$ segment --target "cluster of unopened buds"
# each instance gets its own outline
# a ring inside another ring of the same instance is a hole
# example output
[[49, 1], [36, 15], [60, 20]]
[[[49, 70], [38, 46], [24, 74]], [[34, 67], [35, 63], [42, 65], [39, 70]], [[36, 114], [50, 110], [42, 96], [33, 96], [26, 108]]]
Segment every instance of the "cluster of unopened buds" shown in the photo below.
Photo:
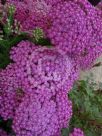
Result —
[[18, 22], [15, 18], [14, 23], [12, 26], [12, 33], [20, 35], [21, 33], [22, 26], [19, 21]]
[[42, 29], [38, 28], [34, 29], [32, 34], [35, 39], [35, 41], [40, 41], [38, 40], [44, 38], [44, 33]]

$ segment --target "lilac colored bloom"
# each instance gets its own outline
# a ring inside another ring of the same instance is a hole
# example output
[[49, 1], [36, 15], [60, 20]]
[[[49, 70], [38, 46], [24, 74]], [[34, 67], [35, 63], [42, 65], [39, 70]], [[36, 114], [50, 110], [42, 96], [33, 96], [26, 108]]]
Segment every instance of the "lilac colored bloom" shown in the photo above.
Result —
[[[41, 98], [40, 95], [35, 93], [36, 94], [31, 94], [24, 97], [23, 101], [20, 105], [16, 112], [13, 123], [13, 128], [16, 133], [16, 136], [31, 136], [35, 135], [44, 136], [56, 136], [56, 135], [60, 136], [61, 134], [61, 130], [63, 127], [67, 127], [69, 121], [72, 115], [72, 105], [70, 100], [68, 100], [67, 94], [61, 91], [58, 93], [57, 94], [52, 96], [48, 99], [44, 98], [43, 93]], [[41, 87], [41, 91], [42, 93], [42, 89]], [[44, 90], [45, 92], [46, 94], [46, 90]]]
[[67, 92], [70, 90], [74, 82], [78, 77], [78, 69], [76, 65], [73, 60], [70, 59], [67, 55], [63, 55], [58, 52], [57, 52], [55, 48], [48, 48], [39, 46], [35, 46], [35, 45], [27, 41], [22, 41], [17, 47], [13, 47], [11, 51], [11, 58], [18, 66], [18, 70], [20, 74], [17, 75], [21, 78], [22, 78], [21, 81], [25, 88], [24, 90], [30, 90], [29, 87], [30, 86], [32, 92], [33, 88], [50, 88], [50, 91], [54, 93], [56, 91], [54, 90], [58, 91], [61, 89], [65, 90]]
[[[51, 40], [53, 45], [55, 45], [59, 51], [60, 50], [63, 53], [67, 53], [67, 54], [72, 56], [72, 57], [77, 59], [80, 66], [83, 68], [83, 65], [81, 65], [80, 60], [81, 56], [83, 58], [83, 62], [87, 63], [88, 64], [84, 67], [86, 68], [92, 61], [93, 60], [102, 53], [102, 19], [98, 14], [98, 10], [95, 9], [91, 4], [86, 1], [76, 0], [70, 1], [70, 0], [67, 2], [59, 3], [52, 11], [50, 14], [50, 18], [52, 19], [52, 23], [51, 27], [47, 30], [48, 32], [48, 36]], [[87, 59], [85, 59], [89, 56], [93, 57], [87, 61]], [[94, 56], [90, 55], [93, 54], [94, 54]]]
[[85, 136], [83, 132], [80, 128], [74, 128], [73, 132], [70, 134], [68, 135], [71, 136]]
[[0, 136], [9, 136], [6, 132], [1, 129], [0, 130]]

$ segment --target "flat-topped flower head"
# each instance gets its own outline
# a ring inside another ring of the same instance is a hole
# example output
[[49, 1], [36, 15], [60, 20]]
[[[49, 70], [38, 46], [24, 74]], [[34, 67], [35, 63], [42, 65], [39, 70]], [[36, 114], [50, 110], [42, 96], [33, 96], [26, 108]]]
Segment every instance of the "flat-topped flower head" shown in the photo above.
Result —
[[[98, 14], [98, 10], [85, 0], [84, 1], [78, 0], [69, 1], [71, 0], [60, 3], [58, 3], [53, 9], [51, 13], [50, 14], [52, 20], [52, 24], [50, 28], [46, 30], [48, 31], [48, 37], [50, 38], [53, 45], [59, 50], [64, 53], [69, 55], [69, 54], [73, 57], [78, 59], [80, 65], [81, 65], [82, 68], [84, 66], [80, 64], [80, 58], [82, 58], [83, 62], [87, 63], [87, 59], [86, 61], [87, 56], [90, 56], [92, 57], [91, 61], [89, 58], [88, 64], [83, 68], [85, 68], [98, 56], [102, 53], [102, 19]], [[92, 53], [95, 56], [91, 56]]]
[[63, 92], [60, 93], [55, 95], [55, 96], [50, 97], [49, 99], [44, 98], [43, 93], [41, 96], [38, 94], [31, 94], [26, 96], [23, 100], [23, 101], [19, 107], [16, 111], [16, 112], [13, 123], [13, 128], [16, 133], [17, 136], [31, 136], [35, 135], [44, 136], [56, 136], [59, 132], [59, 136], [61, 135], [61, 129], [68, 126], [68, 123], [72, 115], [72, 104], [70, 100], [68, 100], [67, 94]]
[[[71, 89], [73, 82], [77, 79], [78, 75], [78, 69], [73, 60], [72, 60], [66, 55], [61, 54], [54, 48], [49, 48], [45, 47], [37, 46], [27, 41], [23, 41], [16, 47], [12, 48], [11, 53], [11, 59], [16, 62], [19, 68], [19, 73], [23, 73], [19, 75], [21, 77], [25, 79], [21, 81], [24, 83], [27, 83], [28, 82], [32, 88], [39, 88], [44, 87], [49, 89], [52, 91], [53, 89], [57, 91], [60, 89], [62, 89], [66, 91], [67, 92]], [[25, 89], [27, 89], [26, 87]], [[26, 79], [26, 82], [25, 81]]]

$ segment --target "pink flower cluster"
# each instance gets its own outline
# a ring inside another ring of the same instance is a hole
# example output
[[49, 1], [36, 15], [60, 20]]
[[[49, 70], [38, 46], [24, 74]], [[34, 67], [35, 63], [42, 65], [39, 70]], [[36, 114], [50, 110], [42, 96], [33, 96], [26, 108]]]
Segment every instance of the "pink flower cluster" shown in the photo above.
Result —
[[78, 77], [78, 68], [75, 62], [68, 57], [67, 55], [63, 55], [58, 52], [55, 48], [48, 48], [39, 46], [35, 46], [35, 45], [27, 41], [23, 41], [16, 47], [12, 48], [11, 53], [11, 59], [20, 67], [19, 70], [18, 74], [19, 78], [23, 78], [20, 80], [24, 83], [21, 84], [24, 84], [25, 88], [26, 89], [23, 89], [28, 91], [29, 86], [27, 87], [28, 82], [33, 91], [33, 88], [43, 88], [50, 89], [51, 93], [55, 93], [55, 90], [58, 91], [61, 89], [62, 89], [66, 92], [68, 92], [71, 88], [73, 84], [73, 83]]
[[50, 29], [47, 30], [48, 34], [48, 36], [51, 40], [53, 45], [57, 47], [57, 49], [61, 51], [63, 53], [69, 54], [74, 58], [75, 58], [78, 63], [79, 63], [80, 67], [84, 69], [88, 67], [102, 52], [102, 18], [98, 15], [98, 11], [91, 5], [86, 1], [76, 0], [78, 1], [70, 1], [70, 0], [67, 2], [63, 2], [61, 5], [60, 3], [55, 6], [50, 14], [50, 18], [52, 19], [52, 24], [50, 28]]
[[45, 136], [61, 136], [61, 129], [67, 127], [72, 116], [72, 104], [68, 97], [68, 93], [72, 87], [74, 82], [78, 77], [79, 69], [75, 62], [66, 55], [61, 54], [54, 48], [49, 48], [38, 46], [28, 41], [22, 41], [15, 47], [11, 48], [10, 56], [14, 63], [8, 65], [6, 69], [0, 71], [0, 98], [1, 96], [0, 103], [1, 107], [0, 114], [5, 120], [9, 118], [13, 118], [13, 128], [17, 136], [30, 136], [34, 135]]
[[83, 132], [80, 128], [74, 128], [73, 132], [70, 134], [68, 135], [71, 136], [85, 136]]
[[[14, 120], [13, 125], [13, 129], [15, 130], [16, 134], [16, 136], [31, 136], [35, 135], [44, 136], [59, 136], [61, 135], [61, 131], [60, 130], [64, 127], [66, 127], [71, 117], [72, 113], [72, 105], [70, 100], [68, 100], [67, 94], [62, 91], [59, 92], [61, 93], [59, 93], [54, 96], [52, 96], [49, 98], [44, 97], [42, 93], [42, 95], [36, 94], [38, 93], [28, 95], [24, 97], [23, 101], [19, 107], [16, 111]], [[41, 92], [43, 93], [47, 93], [47, 92], [46, 88], [45, 90], [40, 89]]]

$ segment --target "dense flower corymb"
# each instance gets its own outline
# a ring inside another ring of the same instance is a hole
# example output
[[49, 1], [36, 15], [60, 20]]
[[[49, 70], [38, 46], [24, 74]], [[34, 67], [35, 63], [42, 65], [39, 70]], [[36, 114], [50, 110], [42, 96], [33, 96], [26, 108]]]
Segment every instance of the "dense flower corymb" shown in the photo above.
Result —
[[[63, 53], [67, 53], [69, 56], [69, 54], [73, 57], [78, 59], [80, 65], [81, 65], [82, 68], [84, 66], [80, 64], [80, 58], [82, 58], [84, 63], [86, 61], [87, 66], [86, 64], [84, 67], [85, 69], [93, 60], [94, 62], [95, 55], [96, 57], [99, 56], [102, 52], [102, 18], [98, 15], [98, 11], [93, 7], [86, 1], [76, 0], [78, 1], [71, 1], [69, 0], [69, 1], [57, 4], [57, 5], [50, 14], [52, 20], [52, 24], [51, 27], [47, 30], [48, 32], [48, 36], [51, 40], [53, 45], [55, 45], [59, 51], [60, 50]], [[89, 59], [88, 64], [86, 57], [90, 55], [92, 59]], [[93, 54], [93, 56], [91, 55], [89, 54]], [[98, 50], [97, 48], [98, 45]]]
[[[31, 94], [26, 96], [23, 100], [16, 112], [13, 123], [13, 128], [16, 133], [17, 136], [31, 136], [35, 135], [44, 136], [60, 136], [61, 134], [61, 130], [63, 127], [67, 127], [67, 126], [72, 114], [72, 105], [70, 100], [68, 100], [67, 94], [63, 92], [60, 92], [60, 93], [50, 97], [49, 99], [44, 98], [43, 93], [41, 97], [39, 94]], [[44, 90], [45, 92], [46, 94], [46, 90]]]
[[[13, 61], [13, 64], [10, 64], [5, 70], [1, 70], [0, 82], [1, 100], [1, 105], [0, 114], [4, 119], [13, 118], [13, 127], [18, 136], [31, 136], [35, 134], [43, 136], [61, 136], [61, 129], [67, 126], [69, 122], [72, 115], [72, 105], [71, 101], [67, 98], [67, 92], [71, 89], [74, 82], [78, 76], [78, 68], [76, 64], [68, 56], [60, 54], [55, 48], [49, 48], [38, 46], [28, 41], [22, 41], [15, 47], [13, 47], [10, 53], [10, 56]], [[21, 95], [17, 94], [21, 91]]]
[[[25, 89], [25, 90], [29, 90], [29, 85], [32, 89], [35, 88], [47, 88], [54, 93], [56, 91], [54, 90], [59, 91], [61, 89], [65, 90], [67, 93], [71, 88], [72, 86], [74, 81], [78, 78], [78, 69], [73, 60], [70, 59], [70, 57], [61, 55], [55, 48], [48, 48], [39, 46], [35, 46], [35, 45], [27, 41], [23, 41], [16, 47], [12, 48], [11, 53], [11, 59], [18, 65], [19, 73], [18, 75], [21, 79], [23, 85], [24, 83]], [[27, 86], [28, 84], [28, 88]]]

